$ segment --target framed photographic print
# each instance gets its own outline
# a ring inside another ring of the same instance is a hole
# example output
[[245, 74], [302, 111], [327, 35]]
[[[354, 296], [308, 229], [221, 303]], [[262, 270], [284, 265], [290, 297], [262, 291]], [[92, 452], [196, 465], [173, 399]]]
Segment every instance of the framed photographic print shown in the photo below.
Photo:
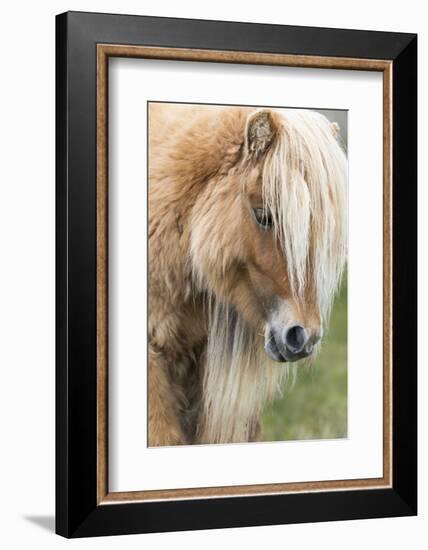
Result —
[[416, 326], [416, 35], [407, 34], [70, 12], [56, 16], [57, 226], [56, 518], [58, 534], [73, 537], [414, 515], [417, 509]]

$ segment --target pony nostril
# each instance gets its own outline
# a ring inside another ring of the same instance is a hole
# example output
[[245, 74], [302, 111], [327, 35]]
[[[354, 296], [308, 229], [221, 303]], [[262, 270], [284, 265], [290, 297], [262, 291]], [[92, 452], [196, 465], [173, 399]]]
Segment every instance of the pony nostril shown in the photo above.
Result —
[[306, 330], [302, 326], [296, 325], [287, 329], [285, 333], [285, 345], [288, 350], [293, 353], [296, 354], [302, 351], [307, 342], [308, 336]]

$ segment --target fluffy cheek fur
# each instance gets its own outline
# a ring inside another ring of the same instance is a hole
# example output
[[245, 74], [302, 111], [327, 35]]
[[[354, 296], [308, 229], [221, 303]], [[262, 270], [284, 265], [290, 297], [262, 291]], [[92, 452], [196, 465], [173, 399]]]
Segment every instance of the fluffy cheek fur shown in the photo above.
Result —
[[[256, 231], [249, 206], [245, 203], [242, 189], [225, 178], [210, 184], [195, 205], [192, 217], [191, 254], [193, 275], [199, 290], [223, 302], [232, 304], [243, 318], [252, 325], [259, 328], [264, 319], [262, 299], [254, 282], [254, 273], [251, 273], [251, 258], [249, 254], [248, 242]], [[217, 223], [220, 218], [222, 223]]]

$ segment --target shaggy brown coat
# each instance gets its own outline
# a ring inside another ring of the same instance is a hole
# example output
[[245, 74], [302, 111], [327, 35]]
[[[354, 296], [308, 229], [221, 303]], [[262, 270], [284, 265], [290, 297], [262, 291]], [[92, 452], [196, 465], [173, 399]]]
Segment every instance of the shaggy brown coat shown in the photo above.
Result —
[[[316, 282], [317, 260], [314, 241], [322, 238], [323, 224], [302, 225], [301, 232], [308, 231], [307, 248], [299, 252], [294, 243], [288, 254], [302, 254], [300, 271], [308, 270], [300, 289], [276, 241], [278, 236], [261, 231], [255, 225], [251, 207], [264, 205], [266, 198], [261, 190], [267, 155], [272, 154], [284, 126], [282, 117], [276, 111], [245, 108], [198, 107], [187, 105], [168, 105], [152, 103], [149, 109], [149, 301], [148, 442], [150, 446], [247, 441], [259, 438], [259, 418], [264, 405], [277, 391], [287, 368], [270, 363], [263, 351], [263, 332], [266, 311], [276, 297], [287, 301], [304, 326], [320, 327], [323, 315]], [[335, 223], [334, 229], [329, 229], [338, 248], [335, 253], [339, 260], [332, 259], [332, 293], [336, 290], [343, 266], [343, 224]], [[318, 209], [332, 209], [334, 218], [340, 219], [345, 199], [335, 201], [330, 188], [325, 193], [327, 204]], [[331, 147], [338, 147], [331, 133], [323, 137]], [[297, 159], [298, 171], [307, 172], [304, 159]], [[297, 212], [304, 212], [305, 205], [296, 204]], [[243, 355], [247, 356], [236, 359], [233, 354]], [[219, 366], [209, 364], [216, 360]]]

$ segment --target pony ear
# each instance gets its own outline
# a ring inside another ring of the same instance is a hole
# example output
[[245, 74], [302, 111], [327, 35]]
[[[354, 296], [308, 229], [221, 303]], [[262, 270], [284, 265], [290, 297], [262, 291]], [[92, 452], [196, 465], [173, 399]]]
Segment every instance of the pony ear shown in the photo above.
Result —
[[332, 122], [330, 125], [331, 131], [334, 138], [337, 138], [340, 132], [340, 127], [338, 123], [336, 122]]
[[274, 139], [277, 129], [271, 112], [267, 110], [260, 110], [250, 115], [247, 121], [246, 130], [246, 139], [247, 149], [250, 153], [258, 156], [266, 151]]

